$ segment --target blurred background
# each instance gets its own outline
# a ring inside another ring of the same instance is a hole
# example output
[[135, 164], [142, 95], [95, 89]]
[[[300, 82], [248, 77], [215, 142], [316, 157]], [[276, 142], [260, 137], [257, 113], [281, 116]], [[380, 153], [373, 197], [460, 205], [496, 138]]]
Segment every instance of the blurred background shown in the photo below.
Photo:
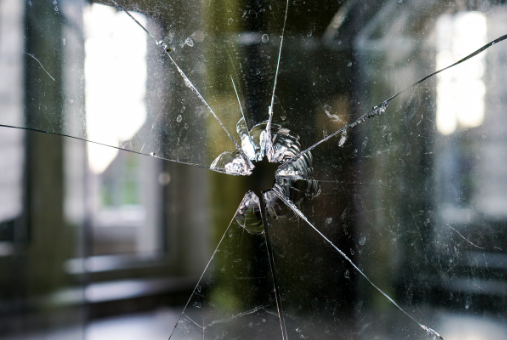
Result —
[[[125, 14], [106, 1], [62, 0], [0, 0], [0, 133], [0, 339], [166, 340], [248, 188], [259, 179], [232, 177], [185, 164], [209, 165], [217, 155], [231, 147], [203, 106], [185, 86], [178, 72], [158, 46]], [[494, 340], [507, 338], [507, 118], [507, 49], [502, 42], [469, 61], [405, 93], [389, 106], [392, 113], [368, 121], [342, 138], [338, 136], [314, 156], [315, 178], [322, 181], [322, 195], [300, 209], [329, 229], [333, 241], [351, 257], [370, 278], [411, 313], [442, 334], [445, 339]], [[433, 0], [337, 1], [289, 1], [289, 12], [275, 106], [276, 122], [299, 136], [304, 149], [426, 75], [444, 67], [507, 32], [507, 5], [505, 1]], [[121, 0], [143, 26], [167, 42], [177, 61], [232, 133], [238, 120], [237, 97], [231, 86], [229, 73], [235, 77], [249, 126], [266, 120], [286, 2], [251, 0], [202, 1]], [[427, 335], [405, 325], [411, 321], [398, 315], [392, 305], [347, 267], [337, 267], [326, 252], [318, 253], [323, 262], [304, 265], [300, 251], [293, 251], [291, 262], [320, 269], [321, 279], [335, 282], [332, 292], [315, 285], [305, 297], [311, 310], [313, 297], [336, 302], [334, 317], [348, 320], [341, 333], [344, 339], [427, 339]], [[100, 143], [135, 151], [129, 153]]]

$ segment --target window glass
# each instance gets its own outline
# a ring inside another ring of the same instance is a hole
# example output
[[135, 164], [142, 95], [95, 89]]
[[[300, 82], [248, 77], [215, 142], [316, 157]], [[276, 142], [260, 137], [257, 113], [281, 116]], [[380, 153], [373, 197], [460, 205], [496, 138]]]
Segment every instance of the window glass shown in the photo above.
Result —
[[[0, 124], [88, 142], [78, 154], [86, 170], [80, 176], [69, 170], [67, 190], [77, 198], [83, 191], [82, 212], [69, 199], [65, 214], [88, 219], [93, 247], [88, 255], [153, 254], [165, 251], [173, 256], [172, 273], [203, 272], [174, 330], [172, 339], [334, 339], [338, 338], [421, 339], [505, 338], [507, 238], [505, 205], [507, 188], [505, 130], [507, 35], [507, 8], [504, 1], [484, 0], [295, 1], [291, 0], [229, 1], [156, 1], [117, 0], [85, 2], [55, 0], [38, 3], [26, 2], [25, 62], [27, 66], [23, 122], [0, 115]], [[69, 273], [86, 272], [87, 264], [69, 261]], [[197, 268], [198, 258], [216, 246], [207, 265]], [[62, 34], [62, 27], [76, 33], [77, 40]]]

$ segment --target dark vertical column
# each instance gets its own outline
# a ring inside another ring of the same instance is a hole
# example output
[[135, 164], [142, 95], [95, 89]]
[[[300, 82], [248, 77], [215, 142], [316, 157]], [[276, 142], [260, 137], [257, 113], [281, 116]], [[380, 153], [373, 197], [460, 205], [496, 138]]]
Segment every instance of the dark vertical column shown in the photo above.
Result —
[[[28, 236], [27, 271], [31, 277], [28, 294], [38, 294], [49, 291], [61, 281], [62, 270], [61, 263], [62, 249], [65, 245], [60, 242], [64, 240], [62, 231], [63, 225], [63, 138], [56, 136], [49, 136], [38, 133], [27, 133], [27, 208], [29, 232]], [[25, 20], [25, 48], [26, 52], [25, 67], [25, 126], [59, 133], [62, 128], [62, 78], [61, 74], [62, 64], [62, 19], [57, 6], [50, 1], [28, 1], [26, 5]]]

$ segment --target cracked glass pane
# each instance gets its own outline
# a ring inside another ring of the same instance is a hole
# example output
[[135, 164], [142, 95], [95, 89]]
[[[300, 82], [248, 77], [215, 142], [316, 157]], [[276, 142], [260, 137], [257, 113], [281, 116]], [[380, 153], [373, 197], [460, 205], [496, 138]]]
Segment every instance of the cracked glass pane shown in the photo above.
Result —
[[[251, 176], [258, 185], [246, 194], [174, 330], [173, 339], [370, 338], [460, 339], [465, 338], [504, 339], [507, 295], [507, 221], [506, 128], [506, 110], [507, 7], [503, 1], [430, 0], [342, 1], [214, 1], [104, 0], [91, 2], [54, 0], [25, 2], [25, 120], [21, 122], [0, 114], [0, 125], [42, 132], [89, 141], [88, 160], [91, 169], [100, 174], [120, 149], [237, 176]], [[275, 172], [264, 163], [277, 164], [274, 182], [264, 186], [255, 171]], [[234, 191], [211, 190], [217, 197]]]

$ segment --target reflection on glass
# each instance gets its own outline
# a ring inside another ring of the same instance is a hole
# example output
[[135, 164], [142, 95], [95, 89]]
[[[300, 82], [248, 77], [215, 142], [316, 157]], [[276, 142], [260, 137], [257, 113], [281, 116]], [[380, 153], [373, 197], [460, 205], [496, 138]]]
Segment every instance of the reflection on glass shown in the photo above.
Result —
[[[131, 153], [119, 152], [102, 174], [90, 174], [88, 178], [89, 191], [93, 204], [91, 208], [91, 219], [93, 227], [93, 243], [91, 255], [113, 255], [126, 254], [148, 256], [155, 256], [162, 252], [164, 243], [161, 238], [162, 213], [161, 208], [162, 189], [168, 184], [165, 173], [161, 172], [160, 161], [153, 159], [143, 160]], [[161, 181], [157, 178], [162, 176]]]
[[[146, 61], [147, 48], [146, 43], [146, 37], [143, 31], [132, 25], [131, 20], [125, 13], [120, 13], [108, 6], [97, 4], [92, 4], [83, 11], [85, 37], [85, 76], [86, 116], [87, 136], [89, 140], [96, 141], [111, 145], [117, 145], [132, 138], [146, 120], [146, 110], [145, 103], [147, 70]], [[94, 173], [102, 173], [118, 153], [118, 149], [102, 147], [96, 144], [90, 143], [88, 147], [89, 166]], [[134, 13], [137, 20], [146, 26], [146, 17]]]
[[[486, 56], [486, 52], [477, 56], [471, 60], [443, 73], [438, 76], [437, 95], [437, 127], [440, 133], [447, 135], [453, 133], [459, 125], [465, 128], [480, 126], [484, 119], [484, 99], [486, 90], [483, 79]], [[475, 51], [478, 47], [487, 43], [487, 24], [485, 15], [478, 12], [464, 12], [451, 15], [447, 14], [440, 17], [436, 23], [437, 47], [436, 70], [443, 69], [458, 60]]]
[[[132, 19], [125, 13], [119, 12], [109, 6], [98, 4], [92, 4], [83, 10], [83, 22], [85, 38], [85, 87], [86, 133], [88, 139], [111, 145], [119, 145], [132, 139], [146, 121], [147, 43], [145, 33], [132, 25]], [[89, 142], [87, 149], [89, 169], [94, 173], [89, 175], [90, 194], [93, 199], [92, 214], [93, 234], [93, 249], [90, 255], [136, 254], [151, 255], [161, 251], [162, 244], [159, 240], [160, 215], [156, 201], [159, 197], [159, 190], [146, 192], [154, 187], [151, 183], [158, 175], [156, 165], [147, 166], [132, 154], [118, 153], [118, 149], [105, 147]], [[147, 21], [144, 15], [132, 13], [141, 24], [146, 25]]]
[[[18, 125], [22, 123], [23, 118], [22, 105], [23, 95], [21, 83], [23, 71], [23, 31], [22, 22], [23, 8], [22, 4], [15, 1], [3, 1], [0, 6], [0, 119], [7, 124]], [[1, 132], [0, 137], [0, 178], [0, 244], [4, 241], [12, 241], [11, 228], [4, 223], [18, 218], [22, 211], [23, 190], [22, 186], [24, 159], [23, 155], [24, 141], [24, 135], [23, 131], [10, 130]], [[8, 245], [0, 245], [2, 255], [8, 254]]]

